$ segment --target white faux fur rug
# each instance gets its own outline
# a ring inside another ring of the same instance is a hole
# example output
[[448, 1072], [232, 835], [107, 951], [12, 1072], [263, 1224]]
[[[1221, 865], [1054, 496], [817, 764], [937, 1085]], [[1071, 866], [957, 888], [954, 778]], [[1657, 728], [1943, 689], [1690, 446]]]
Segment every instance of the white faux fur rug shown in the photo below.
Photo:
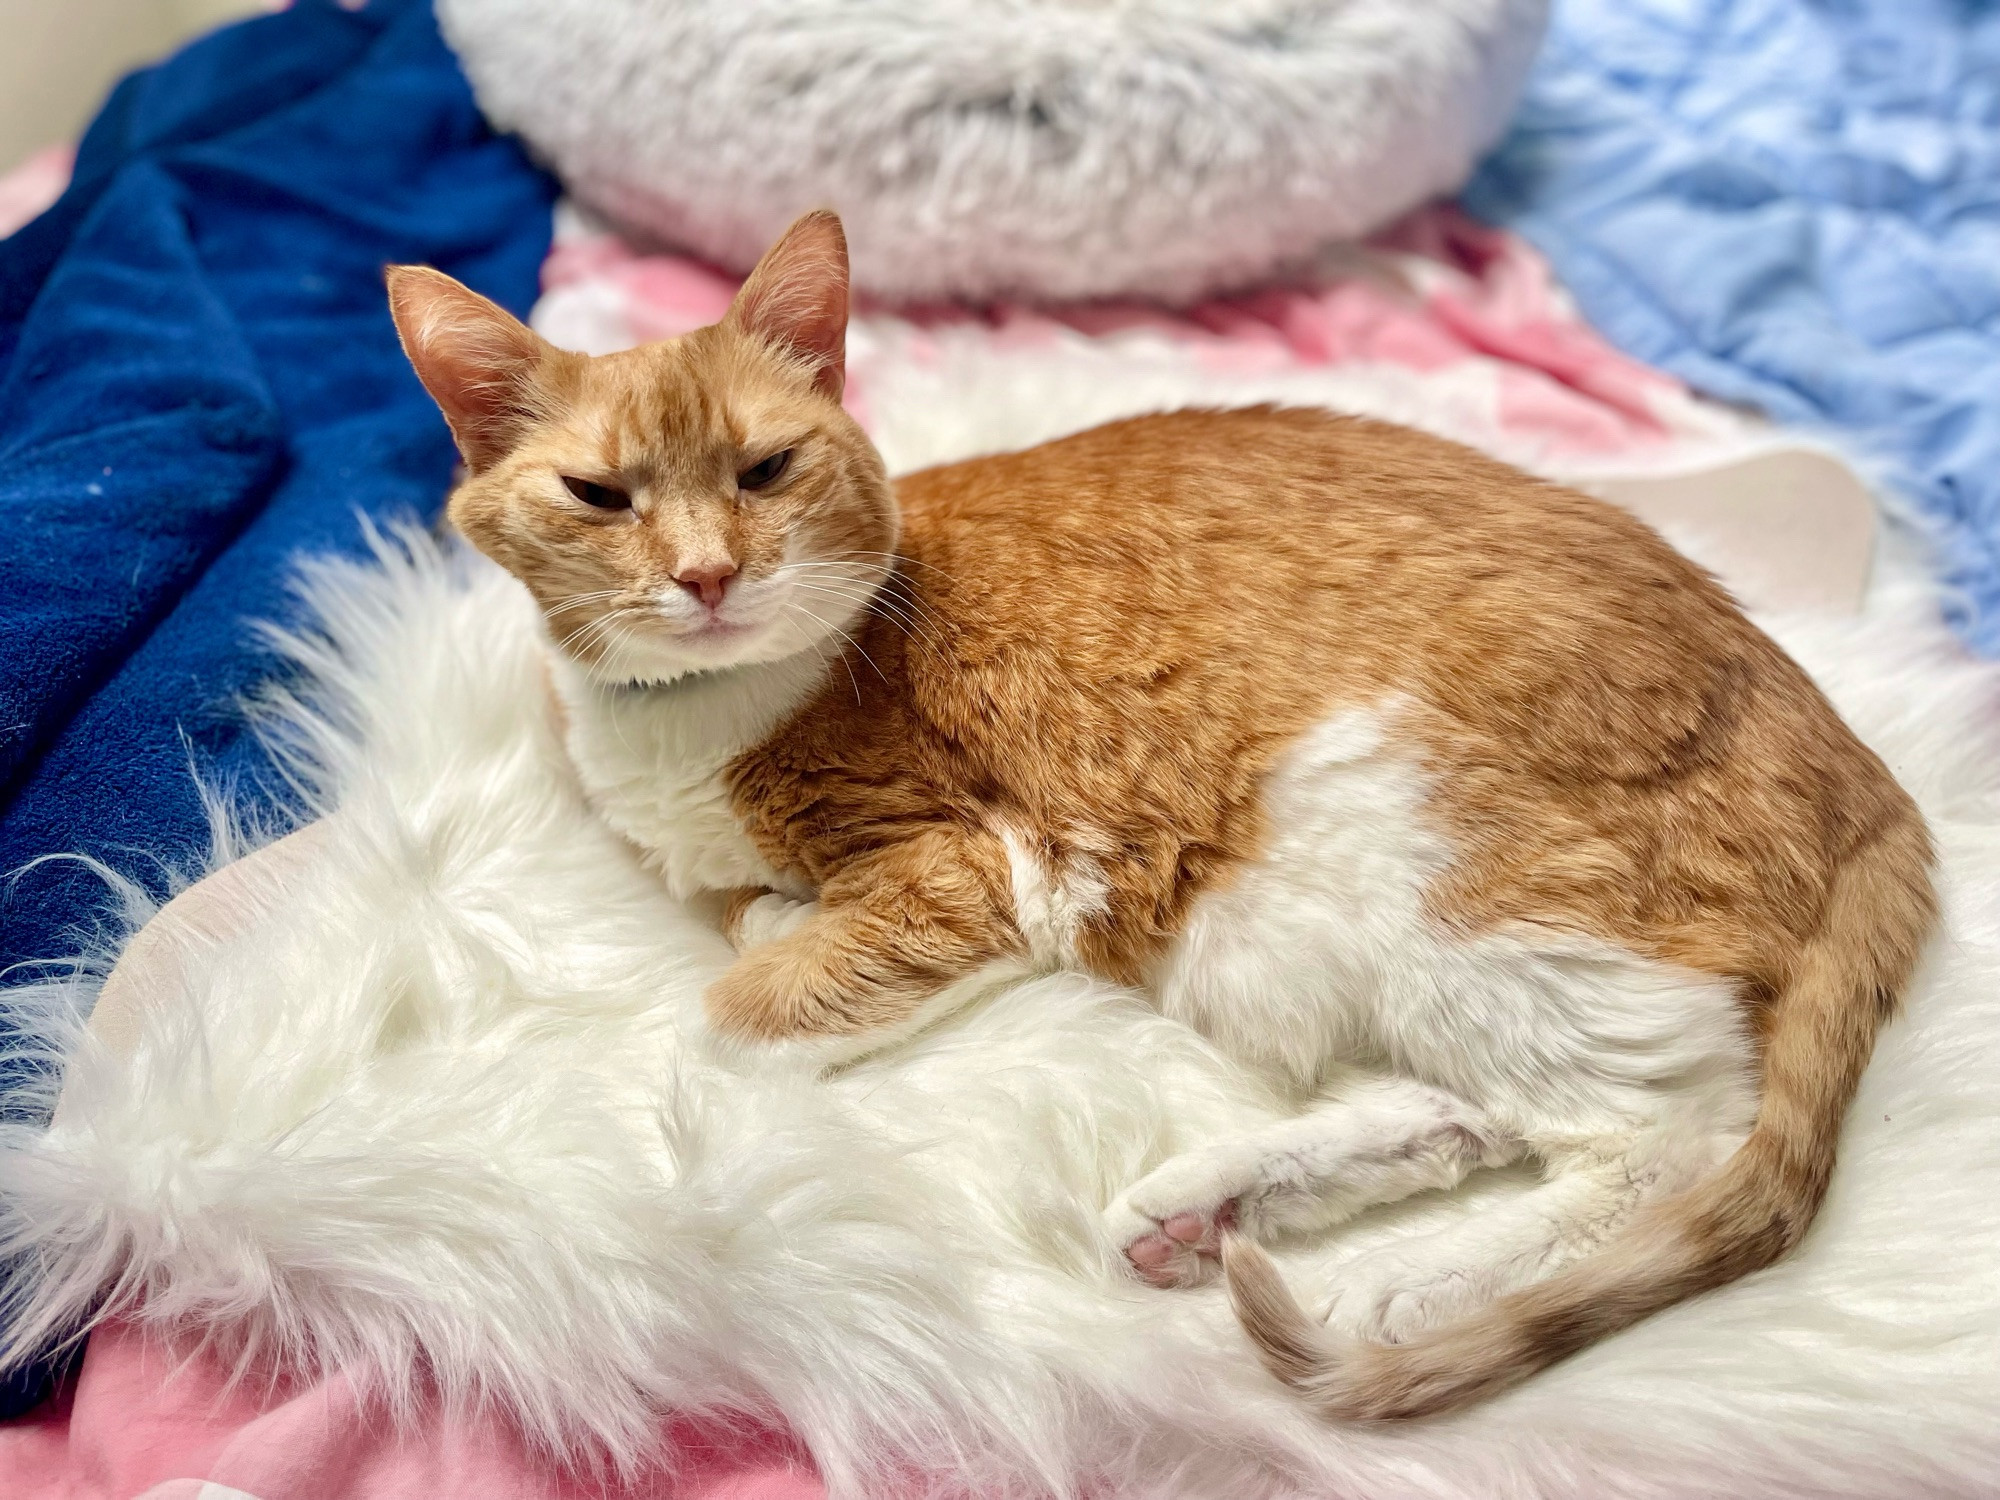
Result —
[[[1861, 1088], [1831, 1198], [1802, 1252], [1772, 1270], [1653, 1319], [1477, 1409], [1424, 1425], [1342, 1430], [1309, 1419], [1253, 1360], [1218, 1291], [1159, 1292], [1129, 1282], [1097, 1225], [1100, 1205], [1160, 1158], [1266, 1110], [1257, 1082], [1129, 994], [1076, 977], [1042, 978], [990, 996], [936, 1032], [818, 1082], [806, 1058], [721, 1052], [702, 1035], [698, 996], [730, 954], [699, 915], [677, 908], [582, 804], [540, 708], [537, 620], [524, 592], [486, 565], [407, 537], [372, 566], [319, 564], [304, 579], [325, 635], [293, 643], [312, 687], [274, 709], [323, 826], [310, 877], [271, 899], [245, 935], [187, 959], [181, 987], [153, 998], [129, 1058], [46, 1025], [73, 1054], [60, 1124], [0, 1138], [0, 1244], [40, 1259], [33, 1309], [60, 1324], [114, 1283], [117, 1301], [160, 1326], [309, 1371], [337, 1365], [394, 1400], [416, 1400], [421, 1372], [454, 1400], [498, 1403], [550, 1445], [636, 1454], [666, 1408], [731, 1408], [781, 1417], [808, 1442], [834, 1492], [1230, 1496], [1939, 1496], [1990, 1493], [2000, 1442], [2000, 738], [1994, 669], [1964, 661], [1911, 567], [1887, 560], [1863, 619], [1769, 621], [1925, 805], [1942, 847], [1949, 926]], [[924, 379], [915, 368], [878, 426], [899, 462], [1024, 440], [1111, 414], [1119, 398], [1090, 380]], [[1301, 1290], [1330, 1291], [1349, 1255], [1481, 1207], [1519, 1184], [1498, 1178], [1364, 1221], [1287, 1264]], [[1207, 387], [1191, 372], [1127, 390], [1127, 409], [1199, 398]]]

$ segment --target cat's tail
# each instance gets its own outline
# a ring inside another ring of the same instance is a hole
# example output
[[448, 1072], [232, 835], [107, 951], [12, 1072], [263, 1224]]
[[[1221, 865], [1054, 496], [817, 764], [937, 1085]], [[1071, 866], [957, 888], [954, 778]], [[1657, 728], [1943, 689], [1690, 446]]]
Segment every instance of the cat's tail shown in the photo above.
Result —
[[1448, 1409], [1496, 1391], [1659, 1309], [1763, 1267], [1795, 1246], [1815, 1215], [1828, 1184], [1841, 1123], [1875, 1040], [1935, 920], [1929, 836], [1912, 806], [1907, 817], [1857, 851], [1837, 878], [1821, 929], [1808, 942], [1769, 1014], [1764, 1048], [1762, 1100], [1752, 1133], [1715, 1177], [1644, 1207], [1607, 1245], [1539, 1283], [1498, 1299], [1477, 1313], [1391, 1346], [1337, 1335], [1305, 1313], [1264, 1251], [1236, 1235], [1223, 1241], [1223, 1265], [1236, 1313], [1267, 1366], [1328, 1418], [1357, 1421], [1408, 1418]]

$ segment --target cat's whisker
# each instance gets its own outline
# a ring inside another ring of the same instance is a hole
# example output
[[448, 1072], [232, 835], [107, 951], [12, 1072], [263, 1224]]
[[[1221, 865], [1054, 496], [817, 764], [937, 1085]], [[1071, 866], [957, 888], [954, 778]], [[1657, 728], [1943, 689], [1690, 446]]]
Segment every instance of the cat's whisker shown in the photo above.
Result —
[[816, 582], [833, 582], [845, 585], [870, 594], [886, 587], [892, 575], [885, 575], [873, 580], [863, 577], [851, 566], [829, 562], [806, 561], [792, 563], [779, 570], [776, 576], [796, 580], [809, 577]]
[[950, 626], [934, 609], [913, 596], [904, 596], [883, 589], [876, 597], [887, 608], [893, 608], [919, 621], [942, 638], [948, 633]]
[[838, 559], [802, 561], [786, 565], [783, 571], [808, 570], [831, 572], [859, 583], [852, 564], [872, 558], [877, 560], [865, 562], [870, 569], [879, 570], [880, 580], [873, 586], [883, 589], [895, 587], [914, 591], [915, 585], [902, 570], [904, 565], [925, 567], [950, 582], [950, 575], [930, 565], [888, 553], [868, 554], [847, 553]]
[[905, 595], [889, 587], [896, 575], [873, 589], [854, 577], [846, 566], [836, 563], [809, 561], [790, 564], [780, 570], [792, 587], [838, 601], [852, 608], [857, 614], [873, 611], [904, 634], [909, 640], [948, 662], [953, 654], [945, 647], [945, 624], [913, 595]]
[[843, 592], [821, 585], [795, 581], [796, 588], [839, 600], [855, 607], [858, 612], [879, 607], [882, 617], [901, 631], [905, 637], [948, 660], [949, 656], [936, 628], [902, 611], [891, 601], [884, 601], [880, 595], [868, 596]]
[[[913, 623], [919, 622], [942, 634], [948, 627], [933, 607], [918, 594], [908, 579], [899, 574], [891, 573], [872, 589], [855, 578], [844, 564], [823, 562], [804, 562], [789, 565], [782, 573], [822, 572], [834, 574], [833, 583], [824, 577], [812, 577], [810, 582], [823, 590], [844, 587], [855, 590], [855, 601], [882, 605], [885, 610], [894, 610]], [[806, 579], [795, 579], [799, 586], [805, 586]]]
[[941, 624], [934, 615], [922, 614], [911, 608], [909, 602], [886, 590], [867, 590], [858, 585], [828, 581], [824, 579], [793, 579], [794, 587], [807, 588], [846, 600], [863, 609], [879, 603], [895, 608], [910, 617], [931, 625]]
[[562, 649], [579, 652], [585, 649], [600, 636], [607, 634], [620, 623], [625, 616], [643, 615], [643, 611], [631, 605], [599, 614], [564, 637], [559, 644]]
[[606, 633], [606, 639], [607, 645], [623, 646], [629, 644], [636, 636], [636, 632], [619, 622], [614, 622]]
[[[857, 680], [843, 650], [837, 657], [849, 677], [857, 706], [861, 704], [862, 700]], [[787, 601], [782, 608], [788, 613], [795, 612], [805, 613], [807, 618], [817, 624], [825, 624], [796, 602]]]
[[567, 650], [579, 649], [584, 638], [602, 626], [605, 616], [595, 615], [564, 635], [557, 643], [560, 649]]
[[892, 569], [899, 569], [906, 566], [923, 568], [948, 582], [956, 582], [955, 577], [944, 569], [921, 559], [898, 553], [860, 549], [854, 549], [840, 554], [842, 559], [873, 560], [887, 563]]
[[560, 650], [571, 651], [577, 649], [583, 636], [599, 627], [603, 616], [593, 616], [587, 621], [571, 630], [558, 640], [557, 644]]
[[840, 636], [876, 673], [886, 687], [891, 685], [879, 666], [855, 637], [843, 629], [827, 620], [802, 602], [790, 601], [787, 607], [801, 611], [814, 623]]
[[546, 618], [552, 619], [558, 615], [568, 613], [590, 604], [617, 597], [626, 591], [614, 588], [567, 596], [544, 608], [542, 612]]
[[[892, 595], [939, 625], [944, 624], [935, 607], [923, 594], [916, 583], [905, 570], [905, 564], [909, 567], [923, 567], [948, 584], [955, 581], [950, 574], [927, 563], [889, 553], [850, 553], [843, 556], [855, 560], [872, 558], [887, 562], [888, 567], [876, 589], [881, 594]], [[846, 573], [846, 561], [815, 564]]]
[[877, 591], [879, 597], [893, 600], [921, 616], [927, 621], [941, 630], [948, 629], [948, 624], [937, 608], [920, 593], [913, 581], [903, 574], [895, 573], [889, 576]]

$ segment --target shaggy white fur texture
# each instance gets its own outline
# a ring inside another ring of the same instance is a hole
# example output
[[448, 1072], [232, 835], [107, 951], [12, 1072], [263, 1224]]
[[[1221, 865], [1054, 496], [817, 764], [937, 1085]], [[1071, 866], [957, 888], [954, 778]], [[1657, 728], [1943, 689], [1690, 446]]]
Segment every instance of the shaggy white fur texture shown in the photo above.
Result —
[[[730, 953], [702, 916], [678, 907], [583, 805], [542, 714], [539, 626], [524, 592], [494, 569], [411, 536], [368, 565], [318, 564], [304, 578], [324, 634], [291, 642], [311, 686], [270, 709], [322, 826], [311, 879], [273, 898], [242, 937], [188, 957], [123, 1059], [60, 1020], [73, 994], [42, 994], [41, 1034], [70, 1058], [63, 1121], [48, 1134], [10, 1126], [0, 1140], [0, 1256], [27, 1256], [16, 1348], [103, 1305], [286, 1369], [340, 1367], [407, 1409], [424, 1368], [452, 1401], [500, 1403], [552, 1449], [639, 1456], [665, 1406], [757, 1410], [795, 1425], [843, 1497], [897, 1494], [912, 1470], [937, 1477], [926, 1493], [1232, 1496], [1943, 1496], [1988, 1493], [2000, 1463], [2000, 1276], [2000, 1068], [2000, 745], [1994, 669], [1962, 658], [1913, 567], [1886, 564], [1865, 618], [1769, 621], [1922, 801], [1942, 847], [1948, 928], [1863, 1084], [1830, 1200], [1800, 1253], [1774, 1269], [1665, 1314], [1451, 1420], [1369, 1430], [1321, 1426], [1260, 1370], [1216, 1289], [1153, 1292], [1122, 1273], [1100, 1212], [1121, 1189], [1173, 1153], [1272, 1116], [1258, 1082], [1131, 995], [1074, 976], [999, 989], [927, 1033], [819, 1079], [809, 1053], [730, 1053], [703, 1036], [698, 995]], [[1110, 414], [1038, 354], [1009, 373], [877, 384], [877, 424], [897, 462], [1042, 437]], [[1461, 1190], [1370, 1216], [1284, 1261], [1301, 1291], [1332, 1297], [1348, 1264], [1418, 1230], [1479, 1224], [1526, 1184], [1488, 1173]], [[1201, 398], [1213, 380], [1161, 358], [1127, 409]]]
[[623, 225], [743, 271], [800, 211], [828, 205], [844, 215], [858, 287], [895, 300], [1149, 296], [1177, 300], [1257, 282], [1331, 241], [1365, 234], [1426, 199], [1456, 189], [1508, 119], [1543, 31], [1547, 0], [438, 0], [439, 19], [491, 120], [523, 136], [576, 195]]

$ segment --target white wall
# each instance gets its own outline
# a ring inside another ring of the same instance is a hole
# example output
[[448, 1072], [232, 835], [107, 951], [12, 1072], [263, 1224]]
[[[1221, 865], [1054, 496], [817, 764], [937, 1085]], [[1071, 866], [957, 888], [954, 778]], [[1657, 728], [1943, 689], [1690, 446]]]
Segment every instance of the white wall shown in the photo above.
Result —
[[261, 0], [0, 0], [0, 171], [6, 171], [39, 147], [75, 139], [117, 77], [132, 67], [163, 54], [182, 40], [238, 15], [266, 8]]

